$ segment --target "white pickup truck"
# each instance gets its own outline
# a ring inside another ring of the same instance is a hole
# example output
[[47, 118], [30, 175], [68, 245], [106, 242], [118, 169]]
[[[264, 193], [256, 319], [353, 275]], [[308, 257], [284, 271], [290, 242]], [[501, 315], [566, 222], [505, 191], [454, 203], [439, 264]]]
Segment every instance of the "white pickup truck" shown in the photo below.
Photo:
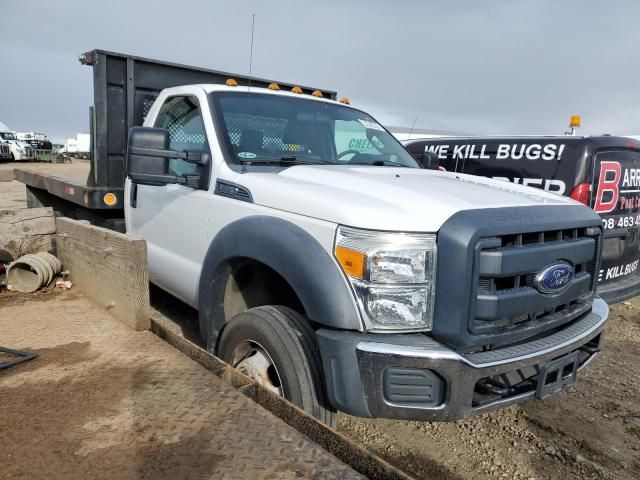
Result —
[[571, 383], [601, 348], [609, 308], [595, 293], [600, 258], [601, 220], [591, 209], [555, 194], [481, 177], [423, 169], [391, 134], [366, 112], [320, 96], [281, 91], [276, 83], [267, 88], [228, 85], [191, 85], [164, 89], [153, 104], [142, 127], [132, 127], [128, 136], [125, 214], [127, 231], [146, 238], [151, 281], [199, 310], [200, 330], [209, 350], [325, 422], [331, 423], [336, 409], [358, 416], [450, 421], [535, 397], [541, 399]]

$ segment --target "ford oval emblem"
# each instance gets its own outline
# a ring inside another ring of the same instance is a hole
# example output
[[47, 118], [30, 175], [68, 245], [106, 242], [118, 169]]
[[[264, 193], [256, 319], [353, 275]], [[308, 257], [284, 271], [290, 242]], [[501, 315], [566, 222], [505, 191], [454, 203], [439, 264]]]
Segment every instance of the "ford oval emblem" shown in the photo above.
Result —
[[563, 262], [559, 262], [545, 268], [537, 274], [534, 280], [534, 285], [539, 292], [547, 294], [559, 293], [566, 288], [574, 277], [575, 273], [574, 269], [569, 263]]

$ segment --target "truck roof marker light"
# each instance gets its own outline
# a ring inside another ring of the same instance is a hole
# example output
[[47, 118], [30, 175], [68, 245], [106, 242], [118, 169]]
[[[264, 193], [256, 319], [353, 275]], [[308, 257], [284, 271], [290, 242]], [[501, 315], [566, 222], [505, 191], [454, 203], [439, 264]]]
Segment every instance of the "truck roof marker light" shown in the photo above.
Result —
[[588, 183], [579, 183], [572, 191], [570, 197], [575, 200], [587, 206], [589, 206], [590, 195], [591, 185]]
[[338, 101], [344, 104], [350, 105], [350, 101], [349, 98], [345, 97], [344, 97]]
[[114, 193], [108, 192], [103, 196], [103, 200], [106, 205], [109, 206], [114, 206], [117, 202], [117, 197]]
[[228, 78], [225, 83], [227, 86], [234, 87], [238, 86], [238, 84], [236, 80], [232, 78]]
[[581, 125], [581, 119], [580, 115], [572, 115], [570, 118], [569, 128], [579, 128]]
[[300, 94], [303, 93], [302, 88], [298, 86], [294, 86], [291, 90], [292, 93]]
[[314, 90], [311, 95], [313, 96], [322, 98], [323, 96], [322, 92], [319, 90]]
[[277, 91], [280, 90], [280, 86], [275, 82], [272, 82], [268, 85], [268, 89]]
[[340, 246], [336, 246], [335, 251], [335, 255], [346, 274], [352, 277], [360, 278], [364, 278], [366, 257], [363, 253]]

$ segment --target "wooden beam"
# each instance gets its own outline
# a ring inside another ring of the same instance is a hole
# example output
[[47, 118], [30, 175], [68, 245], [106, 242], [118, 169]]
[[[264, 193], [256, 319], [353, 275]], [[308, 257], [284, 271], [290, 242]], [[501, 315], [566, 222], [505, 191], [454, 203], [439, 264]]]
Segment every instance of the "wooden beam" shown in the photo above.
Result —
[[146, 242], [142, 237], [124, 234], [92, 225], [85, 221], [79, 221], [59, 216], [56, 220], [57, 232], [57, 252], [65, 270], [69, 272], [69, 278], [84, 294], [105, 308], [115, 317], [136, 330], [150, 329], [149, 285]]
[[54, 248], [54, 236], [56, 229], [54, 214], [51, 207], [42, 208], [8, 208], [0, 209], [0, 261], [5, 262], [13, 261], [25, 254], [43, 251], [52, 252]]

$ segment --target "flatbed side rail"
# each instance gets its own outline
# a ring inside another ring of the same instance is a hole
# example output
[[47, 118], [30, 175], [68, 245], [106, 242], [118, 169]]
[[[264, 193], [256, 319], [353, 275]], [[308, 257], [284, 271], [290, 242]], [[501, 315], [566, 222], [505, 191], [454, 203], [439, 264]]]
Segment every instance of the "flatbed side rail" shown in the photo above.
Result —
[[[89, 209], [110, 210], [119, 210], [123, 209], [124, 187], [91, 187], [87, 185], [86, 174], [78, 172], [67, 172], [61, 171], [52, 173], [34, 170], [16, 168], [14, 172], [15, 179], [31, 187], [43, 190], [57, 197]], [[109, 204], [105, 202], [105, 196], [108, 192], [114, 194], [118, 200], [114, 203]]]

